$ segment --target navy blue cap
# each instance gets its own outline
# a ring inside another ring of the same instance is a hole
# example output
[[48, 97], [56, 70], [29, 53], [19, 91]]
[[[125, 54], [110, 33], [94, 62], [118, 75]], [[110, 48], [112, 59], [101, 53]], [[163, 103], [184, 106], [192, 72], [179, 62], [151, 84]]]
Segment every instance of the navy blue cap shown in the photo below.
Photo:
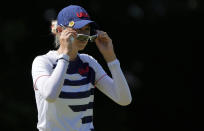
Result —
[[95, 21], [91, 21], [89, 16], [87, 12], [83, 7], [76, 5], [70, 5], [64, 8], [58, 13], [57, 20], [57, 24], [63, 26], [69, 26], [75, 29], [77, 29], [81, 28], [90, 23], [92, 23]]

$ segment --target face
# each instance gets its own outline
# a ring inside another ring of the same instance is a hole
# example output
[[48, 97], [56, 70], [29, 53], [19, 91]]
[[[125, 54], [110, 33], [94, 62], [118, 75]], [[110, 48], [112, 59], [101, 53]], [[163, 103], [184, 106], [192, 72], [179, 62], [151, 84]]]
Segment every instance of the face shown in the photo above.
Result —
[[[89, 24], [79, 29], [76, 29], [76, 31], [79, 35], [80, 34], [90, 35], [90, 25]], [[89, 41], [82, 41], [75, 39], [74, 42], [77, 46], [79, 50], [83, 50], [88, 42]]]

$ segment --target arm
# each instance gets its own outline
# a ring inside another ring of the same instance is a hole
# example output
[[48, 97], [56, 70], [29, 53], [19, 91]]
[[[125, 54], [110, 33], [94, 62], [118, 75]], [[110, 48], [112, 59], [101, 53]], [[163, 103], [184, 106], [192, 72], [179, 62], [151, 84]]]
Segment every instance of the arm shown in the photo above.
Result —
[[113, 79], [112, 79], [108, 76], [106, 76], [100, 80], [96, 83], [99, 89], [100, 90], [116, 102], [121, 105], [129, 105], [132, 99], [128, 85], [124, 76], [121, 70], [119, 61], [117, 60], [113, 47], [112, 41], [111, 39], [106, 32], [101, 31], [97, 30], [98, 37], [97, 38], [95, 41], [98, 48], [101, 53], [108, 64], [108, 66], [111, 72], [112, 76]]
[[[68, 56], [64, 55], [60, 57], [64, 59], [59, 59], [55, 69], [54, 69], [52, 73], [50, 70], [52, 67], [42, 59], [38, 58], [34, 60], [32, 68], [32, 74], [34, 83], [34, 87], [44, 98], [46, 100], [50, 102], [54, 102], [59, 95], [60, 91], [63, 86], [64, 79], [68, 65], [68, 60]], [[67, 59], [67, 60], [63, 60], [66, 59]]]
[[131, 103], [132, 99], [128, 84], [127, 83], [122, 71], [120, 67], [120, 64], [118, 60], [114, 60], [113, 62], [108, 63], [108, 66], [111, 72], [112, 76], [112, 78], [111, 78], [107, 75], [105, 76], [96, 83], [97, 88], [109, 97], [114, 101], [119, 104], [123, 106], [127, 105]]
[[[33, 79], [35, 83], [34, 88], [36, 88], [45, 99], [50, 102], [54, 102], [58, 97], [60, 93], [62, 86], [63, 88], [64, 79], [68, 66], [68, 61], [72, 59], [73, 59], [73, 57], [77, 55], [77, 49], [76, 45], [72, 43], [69, 39], [73, 37], [76, 38], [76, 31], [71, 28], [67, 28], [59, 32], [55, 35], [59, 35], [60, 46], [58, 50], [59, 55], [57, 64], [54, 70], [52, 72], [52, 64], [49, 64], [49, 62], [45, 60], [47, 60], [48, 59], [43, 59], [43, 56], [40, 60], [39, 58], [34, 61], [33, 64], [32, 73]], [[61, 27], [59, 26], [59, 28], [63, 28]]]

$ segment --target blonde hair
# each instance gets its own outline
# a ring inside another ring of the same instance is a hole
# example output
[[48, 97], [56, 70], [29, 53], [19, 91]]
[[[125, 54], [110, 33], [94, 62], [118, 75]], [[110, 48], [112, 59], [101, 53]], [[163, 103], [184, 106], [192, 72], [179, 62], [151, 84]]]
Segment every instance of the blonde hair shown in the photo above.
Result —
[[55, 47], [58, 48], [60, 44], [59, 43], [59, 36], [57, 34], [57, 28], [58, 24], [57, 26], [57, 20], [52, 20], [51, 23], [51, 32], [55, 37]]

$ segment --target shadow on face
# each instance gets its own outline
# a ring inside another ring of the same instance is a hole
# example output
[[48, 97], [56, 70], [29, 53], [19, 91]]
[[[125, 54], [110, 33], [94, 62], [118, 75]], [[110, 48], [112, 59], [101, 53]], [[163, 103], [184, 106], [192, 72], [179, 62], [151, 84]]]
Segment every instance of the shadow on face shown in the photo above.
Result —
[[[90, 25], [88, 24], [83, 27], [79, 29], [76, 29], [76, 31], [79, 35], [80, 34], [90, 35]], [[88, 42], [89, 41], [82, 41], [75, 39], [75, 42], [79, 50], [83, 50]]]

